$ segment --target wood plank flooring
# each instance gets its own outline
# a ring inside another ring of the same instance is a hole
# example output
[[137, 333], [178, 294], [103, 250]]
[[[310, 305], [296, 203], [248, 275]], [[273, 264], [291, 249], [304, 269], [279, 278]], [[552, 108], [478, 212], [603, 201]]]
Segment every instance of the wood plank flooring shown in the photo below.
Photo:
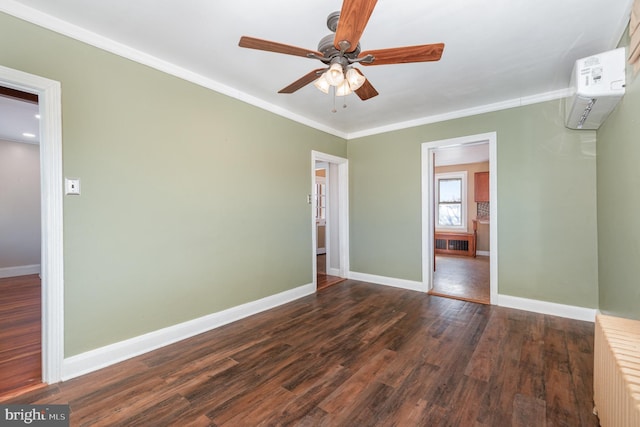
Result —
[[334, 276], [326, 274], [326, 254], [317, 255], [317, 290], [321, 290], [334, 285], [341, 282], [345, 280], [345, 279], [338, 276]]
[[72, 426], [210, 426], [487, 426], [598, 426], [598, 419], [592, 413], [593, 324], [492, 306], [427, 295], [423, 293], [347, 280], [313, 295], [84, 376], [22, 395], [5, 403], [70, 404]]
[[433, 275], [433, 289], [429, 292], [433, 295], [445, 296], [464, 300], [486, 304], [490, 304], [490, 270], [489, 257], [485, 256], [469, 257], [450, 255], [436, 255], [436, 270]]
[[21, 389], [33, 387], [41, 382], [41, 289], [39, 275], [22, 276], [0, 279], [0, 396], [12, 394]]

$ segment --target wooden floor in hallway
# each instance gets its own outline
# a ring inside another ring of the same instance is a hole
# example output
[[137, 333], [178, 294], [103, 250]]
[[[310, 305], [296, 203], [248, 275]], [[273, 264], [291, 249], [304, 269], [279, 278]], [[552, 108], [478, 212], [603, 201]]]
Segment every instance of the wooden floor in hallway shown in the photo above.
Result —
[[14, 394], [20, 390], [31, 388], [40, 384], [42, 375], [41, 366], [41, 283], [38, 275], [27, 275], [15, 277], [0, 278], [0, 397]]
[[592, 413], [593, 324], [545, 315], [439, 297], [413, 291], [347, 280], [317, 293], [87, 375], [29, 393], [4, 403], [70, 404], [72, 426], [260, 426], [293, 425], [298, 426], [598, 426], [598, 419]]
[[341, 282], [345, 280], [344, 278], [327, 274], [326, 267], [326, 254], [317, 255], [317, 290], [322, 290]]

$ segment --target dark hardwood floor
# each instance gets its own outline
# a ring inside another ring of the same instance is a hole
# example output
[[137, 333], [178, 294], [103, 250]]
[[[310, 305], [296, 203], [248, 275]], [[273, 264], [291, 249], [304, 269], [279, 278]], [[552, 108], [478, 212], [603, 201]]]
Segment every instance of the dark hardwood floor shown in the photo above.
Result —
[[309, 426], [598, 426], [598, 419], [592, 413], [593, 324], [584, 322], [427, 295], [423, 293], [347, 280], [313, 295], [84, 376], [22, 395], [3, 403], [70, 404], [72, 426], [207, 426], [267, 426], [286, 425]]
[[0, 279], [0, 398], [41, 384], [41, 289], [39, 275], [22, 276]]

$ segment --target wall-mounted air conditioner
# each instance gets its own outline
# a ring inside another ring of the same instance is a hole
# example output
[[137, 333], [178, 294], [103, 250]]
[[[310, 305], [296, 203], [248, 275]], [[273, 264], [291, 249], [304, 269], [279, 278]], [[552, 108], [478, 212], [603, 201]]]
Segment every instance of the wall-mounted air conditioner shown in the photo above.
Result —
[[577, 60], [574, 66], [571, 78], [571, 96], [566, 99], [565, 111], [566, 127], [573, 129], [598, 129], [620, 100], [625, 92], [625, 47]]

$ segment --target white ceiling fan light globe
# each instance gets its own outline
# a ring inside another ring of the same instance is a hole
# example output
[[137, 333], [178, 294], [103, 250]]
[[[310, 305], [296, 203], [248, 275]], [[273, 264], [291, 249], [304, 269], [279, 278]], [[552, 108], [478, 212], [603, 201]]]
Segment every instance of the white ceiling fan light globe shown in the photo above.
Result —
[[338, 86], [336, 87], [336, 91], [335, 95], [338, 96], [345, 96], [350, 94], [353, 92], [347, 80], [345, 78], [342, 83]]
[[360, 73], [354, 68], [350, 68], [346, 74], [346, 78], [352, 91], [358, 90], [363, 85], [366, 80], [365, 76]]
[[329, 70], [325, 73], [326, 75], [326, 79], [330, 85], [338, 87], [344, 80], [343, 66], [338, 63], [335, 63], [330, 66]]
[[330, 85], [326, 77], [327, 73], [325, 71], [314, 83], [314, 85], [317, 89], [326, 94], [329, 92]]

